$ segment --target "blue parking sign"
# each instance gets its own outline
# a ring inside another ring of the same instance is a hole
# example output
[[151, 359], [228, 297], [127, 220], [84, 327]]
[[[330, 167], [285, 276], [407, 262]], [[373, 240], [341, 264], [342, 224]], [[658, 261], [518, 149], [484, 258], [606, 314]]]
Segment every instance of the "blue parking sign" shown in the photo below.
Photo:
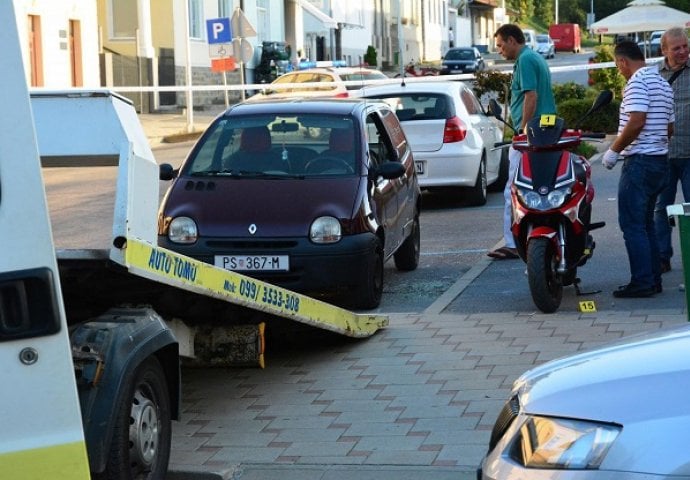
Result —
[[214, 19], [209, 19], [206, 21], [207, 25], [207, 36], [209, 44], [224, 43], [230, 43], [232, 40], [232, 32], [230, 24], [230, 18], [218, 18]]

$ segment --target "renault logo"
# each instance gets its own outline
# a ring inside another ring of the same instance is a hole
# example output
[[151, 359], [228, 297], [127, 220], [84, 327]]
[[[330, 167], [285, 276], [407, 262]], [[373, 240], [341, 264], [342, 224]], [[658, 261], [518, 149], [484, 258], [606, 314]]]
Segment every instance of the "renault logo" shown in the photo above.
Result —
[[254, 235], [255, 234], [257, 230], [257, 226], [255, 224], [251, 224], [248, 229], [249, 233], [252, 235]]

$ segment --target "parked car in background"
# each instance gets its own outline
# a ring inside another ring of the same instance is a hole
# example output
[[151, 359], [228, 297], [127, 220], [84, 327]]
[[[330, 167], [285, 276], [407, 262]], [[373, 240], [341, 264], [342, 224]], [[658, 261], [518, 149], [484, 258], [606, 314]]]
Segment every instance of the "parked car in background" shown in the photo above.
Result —
[[546, 59], [555, 58], [555, 45], [553, 41], [548, 34], [538, 34], [536, 36], [537, 46], [536, 51]]
[[384, 80], [389, 78], [379, 70], [355, 67], [319, 67], [290, 72], [280, 76], [259, 93], [250, 97], [249, 101], [262, 100], [268, 98], [322, 97], [345, 98], [351, 96], [352, 91], [358, 90], [371, 81]]
[[638, 42], [638, 45], [643, 51], [647, 57], [655, 57], [662, 56], [661, 47], [661, 38], [664, 32], [665, 31], [654, 31], [649, 34], [647, 39]]
[[471, 73], [484, 70], [486, 65], [483, 58], [477, 47], [455, 47], [448, 50], [442, 59], [441, 75], [454, 74]]
[[536, 50], [537, 46], [536, 35], [537, 35], [535, 31], [530, 29], [522, 29], [525, 39], [525, 45], [534, 50]]
[[485, 114], [476, 96], [463, 82], [445, 81], [425, 81], [364, 87], [358, 94], [365, 98], [382, 99], [391, 105], [399, 119], [414, 153], [417, 174], [421, 188], [431, 190], [452, 190], [457, 197], [465, 199], [470, 205], [482, 205], [486, 202], [488, 185], [495, 184], [497, 190], [503, 189], [508, 175], [508, 162], [501, 150], [492, 151], [493, 144], [502, 140], [501, 130], [493, 118]]
[[179, 170], [162, 175], [162, 179], [173, 180], [163, 200], [159, 214], [159, 245], [211, 264], [239, 272], [293, 290], [314, 295], [335, 294], [357, 308], [374, 309], [382, 299], [384, 262], [392, 257], [398, 269], [404, 271], [417, 269], [420, 247], [420, 190], [415, 172], [413, 154], [398, 120], [390, 107], [384, 103], [358, 100], [289, 100], [237, 104], [215, 119], [193, 148]]
[[555, 51], [569, 51], [575, 53], [579, 53], [581, 48], [581, 34], [579, 26], [577, 23], [562, 23], [560, 24], [554, 24], [550, 25], [548, 33], [550, 38], [553, 40], [555, 47]]
[[690, 461], [685, 440], [690, 429], [690, 412], [687, 395], [690, 388], [690, 327], [683, 326], [649, 335], [628, 339], [613, 345], [547, 363], [527, 372], [515, 381], [509, 399], [500, 413], [491, 434], [488, 453], [481, 464], [477, 478], [485, 480], [540, 479], [559, 480], [611, 480], [690, 479]]

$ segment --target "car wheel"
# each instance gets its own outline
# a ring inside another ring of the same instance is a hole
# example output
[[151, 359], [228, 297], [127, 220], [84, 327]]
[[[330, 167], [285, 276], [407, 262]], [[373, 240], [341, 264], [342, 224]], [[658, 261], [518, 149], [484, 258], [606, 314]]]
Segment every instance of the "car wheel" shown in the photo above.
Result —
[[501, 151], [501, 158], [500, 160], [498, 176], [495, 182], [491, 185], [490, 190], [497, 192], [503, 191], [508, 180], [509, 174], [509, 166], [508, 149], [504, 147]]
[[394, 261], [397, 269], [401, 271], [411, 271], [416, 269], [419, 263], [420, 247], [420, 226], [419, 215], [416, 213], [414, 220], [412, 230], [409, 235], [394, 254]]
[[481, 206], [485, 204], [487, 200], [487, 186], [486, 163], [485, 157], [482, 156], [478, 170], [476, 181], [474, 186], [466, 189], [466, 198], [469, 204], [475, 206]]
[[384, 262], [383, 255], [383, 248], [380, 240], [377, 239], [373, 250], [368, 254], [365, 276], [359, 284], [355, 291], [355, 297], [354, 302], [355, 308], [362, 309], [372, 309], [378, 307], [382, 298], [383, 286], [383, 266]]
[[141, 364], [128, 380], [129, 385], [122, 399], [116, 407], [117, 421], [114, 430], [106, 470], [101, 478], [111, 479], [128, 478], [165, 479], [171, 448], [171, 410], [165, 375], [158, 360], [152, 357]]

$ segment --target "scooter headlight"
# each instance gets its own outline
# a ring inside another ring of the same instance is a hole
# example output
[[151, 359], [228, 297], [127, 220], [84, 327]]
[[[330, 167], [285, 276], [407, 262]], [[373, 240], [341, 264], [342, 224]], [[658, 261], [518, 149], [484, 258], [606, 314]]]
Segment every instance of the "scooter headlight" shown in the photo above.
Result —
[[542, 210], [542, 196], [534, 191], [522, 191], [522, 202], [526, 208], [534, 210]]
[[562, 190], [554, 190], [549, 192], [547, 196], [547, 201], [551, 208], [557, 208], [561, 206], [565, 201], [567, 194]]
[[570, 188], [554, 190], [545, 195], [542, 195], [532, 190], [522, 189], [518, 189], [518, 194], [520, 202], [528, 209], [542, 211], [549, 210], [561, 207], [566, 201], [570, 193]]

